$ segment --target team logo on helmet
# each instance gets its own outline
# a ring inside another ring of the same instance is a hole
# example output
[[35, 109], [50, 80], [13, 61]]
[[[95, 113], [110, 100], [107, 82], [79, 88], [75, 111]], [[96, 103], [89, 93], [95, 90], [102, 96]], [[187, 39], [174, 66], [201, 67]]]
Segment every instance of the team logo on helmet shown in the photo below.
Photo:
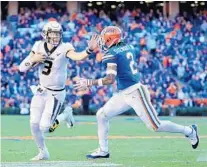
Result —
[[122, 35], [121, 29], [119, 27], [115, 26], [109, 26], [105, 28], [104, 28], [101, 33], [100, 40], [99, 38], [99, 43], [102, 49], [106, 50], [107, 49], [111, 47], [112, 45], [117, 44], [121, 41]]

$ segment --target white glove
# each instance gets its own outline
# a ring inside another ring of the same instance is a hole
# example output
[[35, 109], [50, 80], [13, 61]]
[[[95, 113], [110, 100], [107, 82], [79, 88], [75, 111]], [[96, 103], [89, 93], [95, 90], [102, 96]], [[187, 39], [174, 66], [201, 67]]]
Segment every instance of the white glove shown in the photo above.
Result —
[[81, 79], [77, 80], [75, 85], [74, 86], [76, 90], [82, 91], [88, 89], [88, 87], [92, 86], [92, 80], [91, 79], [79, 78]]

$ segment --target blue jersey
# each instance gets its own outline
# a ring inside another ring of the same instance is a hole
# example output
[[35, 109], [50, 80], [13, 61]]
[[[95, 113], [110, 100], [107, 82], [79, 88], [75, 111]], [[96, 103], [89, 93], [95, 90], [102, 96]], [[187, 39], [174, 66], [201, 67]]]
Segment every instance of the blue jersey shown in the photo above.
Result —
[[138, 56], [135, 49], [132, 45], [129, 45], [122, 43], [119, 44], [110, 48], [105, 54], [102, 59], [102, 63], [106, 64], [109, 63], [116, 63], [117, 65], [117, 74], [116, 78], [117, 80], [117, 84], [118, 90], [122, 90], [127, 88], [139, 82], [138, 66], [136, 60]]

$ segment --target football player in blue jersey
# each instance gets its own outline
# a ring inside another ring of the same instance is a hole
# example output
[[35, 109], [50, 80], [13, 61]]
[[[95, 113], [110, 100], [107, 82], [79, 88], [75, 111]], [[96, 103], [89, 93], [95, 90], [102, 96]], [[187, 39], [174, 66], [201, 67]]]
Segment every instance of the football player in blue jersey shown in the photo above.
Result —
[[185, 135], [190, 141], [193, 148], [197, 148], [199, 141], [196, 125], [186, 126], [179, 125], [174, 123], [170, 121], [163, 121], [158, 119], [157, 113], [151, 103], [150, 94], [146, 86], [140, 83], [139, 74], [137, 62], [135, 61], [137, 54], [134, 47], [132, 45], [124, 43], [122, 39], [122, 33], [119, 27], [113, 26], [108, 26], [102, 30], [100, 37], [102, 45], [106, 52], [102, 59], [102, 63], [106, 64], [106, 75], [104, 78], [96, 79], [87, 79], [81, 78], [77, 82], [75, 86], [76, 89], [86, 89], [86, 88], [94, 85], [99, 86], [113, 84], [116, 79], [117, 81], [118, 93], [111, 97], [111, 98], [103, 107], [99, 109], [96, 115], [97, 116], [99, 147], [96, 151], [86, 157], [91, 159], [102, 158], [109, 158], [110, 154], [109, 155], [108, 142], [109, 120], [113, 117], [122, 113], [132, 108], [134, 109], [136, 113], [145, 124], [148, 128], [152, 129], [156, 132], [162, 132], [181, 133]]

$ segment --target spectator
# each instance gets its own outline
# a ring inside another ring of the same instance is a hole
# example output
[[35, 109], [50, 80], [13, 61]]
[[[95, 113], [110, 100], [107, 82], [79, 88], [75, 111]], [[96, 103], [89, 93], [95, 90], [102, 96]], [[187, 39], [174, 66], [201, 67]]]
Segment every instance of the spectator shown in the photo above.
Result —
[[20, 114], [25, 115], [29, 114], [29, 109], [30, 107], [27, 101], [25, 99], [20, 105]]
[[[195, 95], [200, 98], [206, 98], [207, 85], [207, 77], [206, 73], [207, 67], [207, 49], [206, 34], [207, 30], [206, 15], [198, 13], [193, 17], [185, 16], [187, 17], [177, 16], [175, 19], [163, 18], [161, 13], [152, 10], [148, 13], [144, 13], [139, 9], [129, 10], [124, 8], [116, 12], [115, 19], [110, 18], [103, 10], [91, 9], [85, 12], [79, 13], [75, 13], [71, 15], [63, 11], [58, 11], [50, 5], [42, 8], [38, 8], [33, 11], [27, 8], [21, 8], [17, 17], [19, 21], [11, 24], [7, 21], [1, 21], [1, 41], [2, 41], [0, 58], [1, 62], [2, 75], [1, 79], [2, 107], [20, 107], [21, 102], [21, 109], [31, 97], [30, 85], [38, 83], [37, 74], [32, 68], [28, 74], [19, 73], [17, 66], [29, 53], [34, 42], [41, 38], [41, 28], [48, 19], [57, 19], [63, 25], [64, 33], [63, 40], [71, 42], [77, 50], [82, 50], [86, 47], [87, 41], [91, 32], [99, 32], [106, 26], [114, 24], [118, 25], [124, 30], [126, 42], [133, 44], [138, 52], [137, 60], [139, 64], [141, 82], [149, 85], [149, 88], [152, 92], [152, 101], [157, 104], [157, 109], [161, 108], [166, 97], [190, 99], [186, 102], [186, 106], [193, 105], [191, 95]], [[97, 50], [97, 54], [92, 55], [90, 58], [83, 62], [74, 62], [70, 61], [68, 68], [68, 80], [73, 80], [76, 76], [97, 78], [103, 75], [103, 69], [100, 62], [103, 53]], [[104, 104], [113, 93], [112, 87], [103, 87], [99, 88], [91, 88], [90, 93], [90, 108], [99, 108]], [[80, 106], [80, 101], [79, 94], [73, 91], [73, 87], [68, 83], [68, 95], [67, 100], [69, 104], [76, 104], [73, 106]], [[174, 81], [185, 85], [182, 90], [178, 91]]]

